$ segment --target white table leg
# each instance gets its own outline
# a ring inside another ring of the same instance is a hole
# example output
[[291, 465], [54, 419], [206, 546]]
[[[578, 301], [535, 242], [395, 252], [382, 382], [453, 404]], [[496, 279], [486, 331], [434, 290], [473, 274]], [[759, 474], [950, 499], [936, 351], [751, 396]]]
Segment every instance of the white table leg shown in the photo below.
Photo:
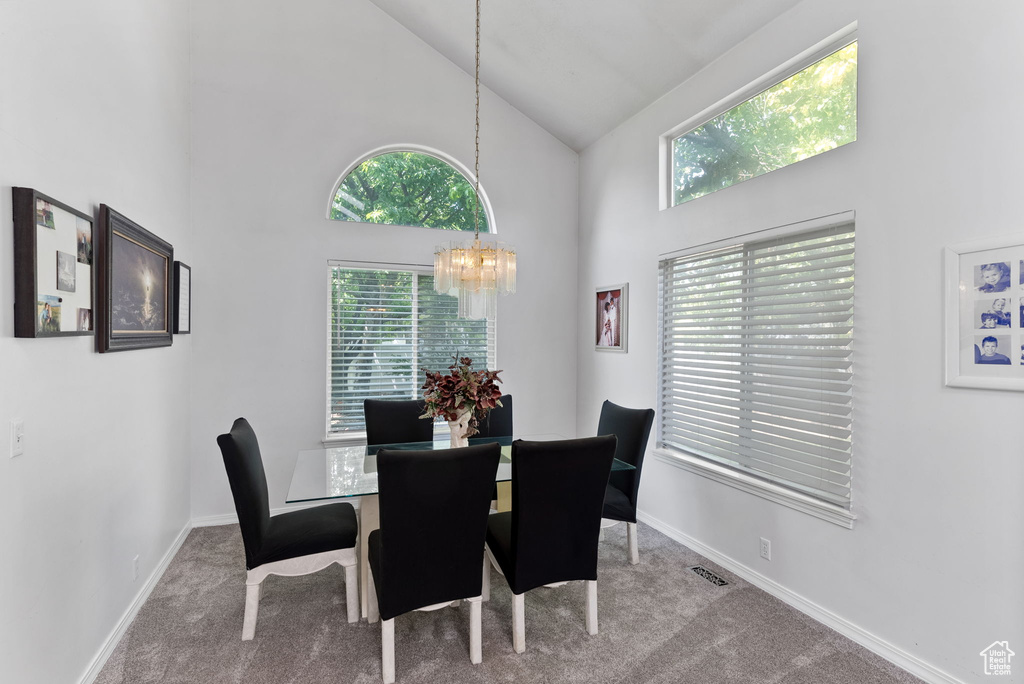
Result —
[[394, 618], [381, 622], [382, 630], [382, 672], [384, 684], [392, 684], [396, 681], [395, 668], [395, 660], [394, 651], [395, 647], [394, 628]]
[[260, 599], [262, 582], [259, 584], [246, 584], [246, 598], [244, 614], [242, 639], [243, 641], [252, 640], [254, 637]]
[[359, 512], [359, 553], [360, 574], [359, 578], [361, 614], [363, 618], [368, 618], [368, 597], [370, 589], [369, 584], [370, 571], [368, 561], [368, 537], [371, 532], [379, 528], [379, 502], [378, 495], [374, 494], [361, 497]]
[[513, 645], [515, 653], [523, 653], [525, 650], [525, 594], [513, 594]]
[[586, 580], [586, 612], [585, 617], [586, 627], [589, 634], [594, 635], [598, 634], [597, 597], [597, 581]]
[[470, 659], [472, 664], [480, 664], [482, 661], [482, 614], [481, 597], [468, 598], [470, 605]]

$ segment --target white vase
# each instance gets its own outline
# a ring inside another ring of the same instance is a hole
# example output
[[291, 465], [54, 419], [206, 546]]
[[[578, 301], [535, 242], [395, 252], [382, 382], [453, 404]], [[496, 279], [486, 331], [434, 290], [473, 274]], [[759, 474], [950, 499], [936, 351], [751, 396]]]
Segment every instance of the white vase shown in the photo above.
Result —
[[455, 448], [464, 447], [468, 446], [468, 439], [469, 423], [472, 417], [472, 410], [468, 408], [460, 413], [455, 421], [447, 421], [451, 432], [450, 447]]

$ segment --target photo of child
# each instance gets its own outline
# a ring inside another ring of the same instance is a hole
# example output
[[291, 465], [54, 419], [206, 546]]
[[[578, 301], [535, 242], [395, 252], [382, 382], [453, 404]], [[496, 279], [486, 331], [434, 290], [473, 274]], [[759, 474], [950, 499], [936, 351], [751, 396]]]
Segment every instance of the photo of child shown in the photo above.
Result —
[[51, 229], [55, 229], [53, 204], [40, 199], [36, 203], [36, 224], [40, 227]]
[[1011, 327], [1012, 316], [1009, 312], [1010, 298], [997, 298], [993, 300], [984, 299], [975, 302], [975, 327], [982, 329], [1007, 328]]
[[[986, 336], [975, 343], [975, 364], [1011, 365], [1009, 357], [1004, 354], [997, 352], [1001, 341], [995, 336]], [[999, 336], [1003, 338], [1004, 346], [1008, 348], [1009, 336]]]
[[1010, 286], [1010, 264], [1007, 262], [995, 262], [979, 265], [975, 270], [975, 284], [978, 292], [983, 293], [993, 293], [1006, 291]]
[[92, 231], [91, 224], [87, 221], [77, 217], [77, 262], [88, 265], [92, 265]]
[[37, 304], [38, 331], [44, 333], [56, 333], [61, 331], [61, 298], [50, 295], [41, 295]]

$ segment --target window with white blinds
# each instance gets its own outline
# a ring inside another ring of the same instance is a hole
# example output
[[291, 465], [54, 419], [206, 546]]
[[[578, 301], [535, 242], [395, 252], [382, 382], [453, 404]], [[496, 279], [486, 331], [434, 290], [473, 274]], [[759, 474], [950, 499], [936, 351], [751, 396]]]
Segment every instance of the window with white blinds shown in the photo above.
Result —
[[330, 270], [329, 352], [327, 414], [328, 436], [364, 431], [363, 400], [369, 398], [413, 399], [421, 397], [425, 369], [446, 370], [455, 355], [472, 358], [476, 369], [493, 369], [495, 362], [495, 324], [493, 320], [466, 320], [457, 318], [457, 297], [433, 292], [433, 275], [428, 272], [385, 269], [361, 269], [332, 263]]
[[661, 333], [662, 342], [660, 446], [684, 452], [848, 509], [851, 492], [852, 347], [854, 275], [854, 225], [847, 225], [748, 243], [668, 259], [660, 263]]

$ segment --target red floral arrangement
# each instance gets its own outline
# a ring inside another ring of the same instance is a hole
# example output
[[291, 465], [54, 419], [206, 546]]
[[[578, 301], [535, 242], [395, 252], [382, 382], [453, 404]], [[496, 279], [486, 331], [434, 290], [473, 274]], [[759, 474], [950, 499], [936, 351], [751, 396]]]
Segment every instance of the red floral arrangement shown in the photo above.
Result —
[[473, 411], [467, 436], [478, 432], [479, 421], [485, 418], [491, 409], [502, 405], [499, 400], [501, 392], [497, 385], [501, 380], [499, 376], [500, 371], [472, 370], [472, 360], [467, 357], [453, 357], [455, 363], [448, 367], [449, 373], [425, 371], [426, 379], [423, 386], [426, 409], [423, 418], [443, 417], [446, 421], [456, 421], [467, 409]]

